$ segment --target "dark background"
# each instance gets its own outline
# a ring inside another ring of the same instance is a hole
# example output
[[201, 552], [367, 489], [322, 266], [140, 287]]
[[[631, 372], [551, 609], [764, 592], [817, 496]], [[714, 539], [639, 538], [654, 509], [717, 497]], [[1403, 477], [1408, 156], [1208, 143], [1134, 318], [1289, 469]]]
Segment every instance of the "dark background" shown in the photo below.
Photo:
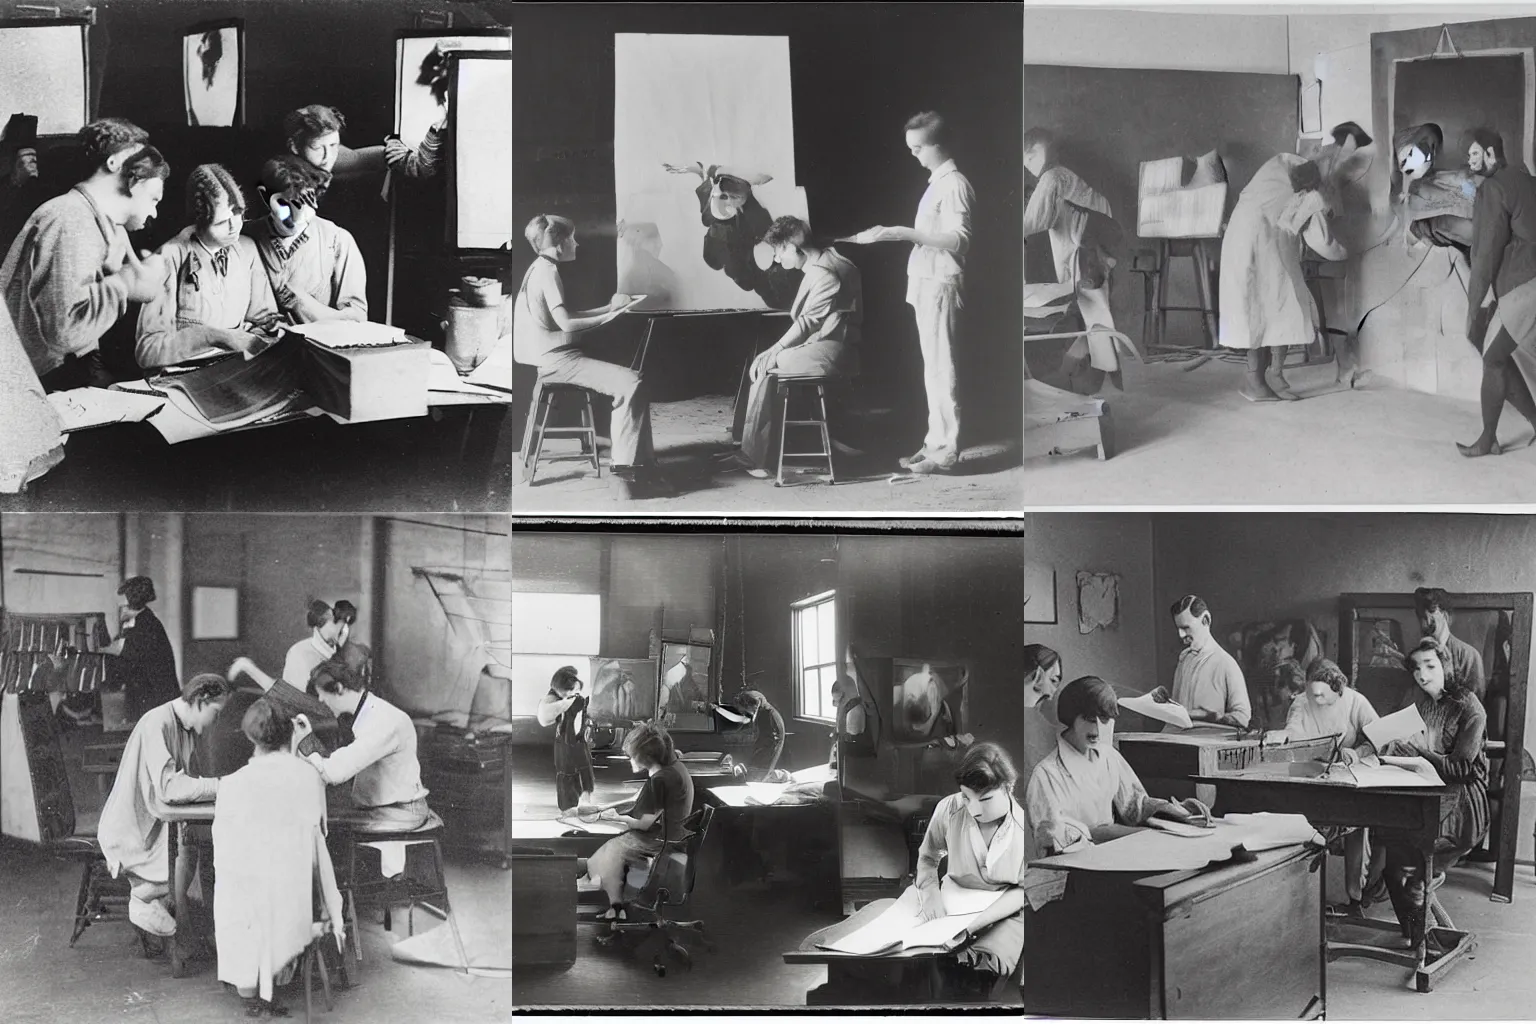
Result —
[[[903, 124], [913, 113], [934, 108], [950, 119], [957, 162], [978, 192], [974, 242], [967, 265], [966, 319], [961, 348], [961, 399], [967, 436], [1011, 436], [1020, 426], [1022, 151], [1022, 4], [765, 4], [517, 4], [515, 19], [514, 208], [519, 225], [544, 212], [574, 219], [583, 245], [577, 262], [562, 269], [568, 295], [581, 308], [605, 303], [616, 287], [613, 139], [614, 93], [613, 38], [616, 33], [766, 34], [789, 37], [797, 182], [807, 190], [811, 225], [830, 237], [877, 225], [911, 225], [928, 176], [905, 149]], [[923, 421], [921, 362], [912, 315], [905, 303], [907, 245], [841, 248], [862, 270], [866, 310], [864, 372], [870, 391], [897, 404], [920, 435]], [[745, 342], [719, 319], [672, 325], [667, 342], [653, 347], [646, 366], [660, 400], [734, 389]], [[626, 364], [644, 321], [634, 316], [607, 328], [598, 350]], [[520, 277], [535, 254], [514, 245], [514, 275]]]
[[1500, 159], [1518, 167], [1525, 161], [1524, 98], [1525, 80], [1523, 59], [1518, 55], [1408, 61], [1397, 65], [1393, 113], [1393, 131], [1430, 121], [1442, 127], [1445, 148], [1435, 162], [1440, 170], [1465, 166], [1472, 130], [1487, 125], [1499, 132], [1509, 152], [1500, 154]]

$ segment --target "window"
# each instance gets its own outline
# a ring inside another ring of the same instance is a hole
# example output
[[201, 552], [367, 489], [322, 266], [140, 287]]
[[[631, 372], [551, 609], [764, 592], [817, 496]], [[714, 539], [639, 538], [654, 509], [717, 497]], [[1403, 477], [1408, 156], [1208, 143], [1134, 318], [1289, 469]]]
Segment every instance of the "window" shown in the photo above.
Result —
[[832, 696], [832, 687], [837, 675], [835, 592], [828, 592], [792, 604], [794, 662], [796, 669], [796, 704], [799, 717], [835, 724], [836, 714]]
[[574, 666], [585, 682], [590, 669], [589, 657], [599, 653], [601, 630], [601, 596], [593, 594], [542, 593], [515, 592], [512, 596], [512, 713], [514, 717], [535, 715], [540, 701], [548, 691], [551, 678], [556, 670], [567, 665]]

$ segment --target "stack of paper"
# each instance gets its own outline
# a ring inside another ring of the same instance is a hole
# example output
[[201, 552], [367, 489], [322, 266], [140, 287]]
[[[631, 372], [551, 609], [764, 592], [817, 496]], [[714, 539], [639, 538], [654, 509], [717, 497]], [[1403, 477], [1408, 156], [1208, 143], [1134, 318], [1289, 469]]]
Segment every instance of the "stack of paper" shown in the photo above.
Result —
[[897, 901], [883, 913], [861, 928], [833, 943], [823, 944], [821, 948], [833, 951], [868, 956], [914, 949], [952, 949], [959, 945], [977, 916], [997, 899], [999, 893], [983, 890], [971, 890], [945, 881], [940, 891], [947, 915], [927, 922], [921, 920], [916, 888], [910, 886]]
[[330, 321], [293, 325], [284, 329], [319, 345], [334, 349], [385, 346], [404, 343], [408, 340], [404, 330], [398, 327], [367, 321]]

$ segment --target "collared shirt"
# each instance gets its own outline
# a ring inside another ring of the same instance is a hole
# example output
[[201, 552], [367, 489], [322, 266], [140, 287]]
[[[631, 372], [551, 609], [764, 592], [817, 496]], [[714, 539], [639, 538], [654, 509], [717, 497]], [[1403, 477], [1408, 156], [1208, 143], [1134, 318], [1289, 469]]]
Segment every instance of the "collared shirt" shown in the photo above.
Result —
[[937, 280], [958, 287], [963, 285], [965, 259], [969, 248], [972, 230], [972, 216], [976, 201], [974, 189], [952, 159], [931, 172], [928, 186], [920, 200], [914, 224], [915, 231], [924, 234], [958, 233], [960, 241], [958, 251], [952, 252], [944, 249], [914, 244], [908, 263], [908, 281]]
[[1091, 839], [1091, 829], [1118, 823], [1139, 826], [1151, 813], [1148, 795], [1135, 772], [1112, 745], [1080, 754], [1063, 736], [1058, 739], [1056, 751], [1035, 766], [1026, 791], [1026, 807], [1040, 852], [1051, 849], [1058, 851], [1082, 839]]
[[1481, 306], [1490, 286], [1499, 298], [1536, 277], [1536, 181], [1522, 168], [1502, 166], [1493, 175], [1483, 179], [1478, 187], [1474, 207], [1471, 268], [1468, 286], [1469, 302]]
[[948, 854], [947, 877], [968, 889], [998, 889], [1022, 884], [1027, 864], [1027, 833], [1023, 808], [1010, 794], [1008, 811], [989, 841], [983, 840], [979, 825], [966, 808], [964, 795], [956, 793], [946, 797], [935, 806], [920, 847], [915, 882], [920, 889], [938, 887], [942, 881], [938, 875], [939, 862]]
[[545, 366], [554, 355], [573, 346], [572, 335], [561, 330], [553, 318], [553, 310], [565, 304], [563, 285], [557, 261], [540, 254], [527, 272], [514, 304], [513, 327], [514, 360], [526, 365]]
[[793, 322], [791, 344], [815, 341], [840, 341], [852, 344], [860, 341], [862, 326], [862, 287], [860, 271], [852, 262], [831, 247], [822, 251], [803, 268], [804, 274], [790, 311]]
[[1173, 701], [1192, 711], [1199, 710], [1232, 716], [1245, 727], [1251, 719], [1251, 707], [1242, 671], [1236, 660], [1211, 638], [1201, 650], [1186, 648], [1180, 655], [1175, 672], [1171, 695]]
[[159, 249], [168, 264], [167, 279], [158, 296], [141, 308], [137, 328], [136, 359], [146, 369], [170, 365], [217, 346], [221, 335], [278, 313], [277, 306], [254, 240], [241, 235], [234, 244], [212, 251], [196, 237], [196, 226], [189, 226]]
[[297, 642], [290, 647], [286, 655], [281, 678], [300, 690], [305, 690], [308, 686], [310, 675], [316, 667], [328, 660], [335, 654], [335, 647], [325, 642], [312, 633], [309, 637]]
[[1354, 748], [1364, 739], [1363, 728], [1379, 717], [1370, 703], [1358, 690], [1347, 686], [1338, 694], [1338, 699], [1326, 707], [1320, 707], [1306, 692], [1293, 698], [1285, 726], [1287, 737], [1292, 740], [1307, 739], [1325, 736], [1340, 736], [1343, 747]]
[[249, 227], [274, 292], [284, 287], [309, 296], [334, 310], [353, 310], [367, 317], [366, 272], [362, 256], [352, 235], [331, 221], [316, 215], [307, 228], [296, 239], [284, 239], [274, 234], [266, 218]]
[[103, 334], [124, 314], [128, 302], [126, 285], [116, 275], [127, 255], [129, 242], [125, 229], [107, 219], [82, 187], [78, 186], [38, 207], [27, 220], [0, 266], [0, 288], [25, 351], [39, 377], [60, 366], [69, 355], [95, 351]]
[[317, 766], [327, 784], [332, 786], [353, 780], [353, 801], [358, 807], [368, 808], [403, 803], [427, 797], [428, 791], [421, 783], [415, 724], [407, 714], [369, 691], [359, 705], [352, 726], [354, 740], [328, 757], [311, 756], [310, 761]]
[[1042, 232], [1048, 233], [1059, 283], [1077, 283], [1078, 264], [1075, 258], [1079, 248], [1098, 241], [1088, 237], [1090, 227], [1103, 224], [1094, 217], [1112, 219], [1111, 207], [1107, 200], [1072, 171], [1062, 166], [1054, 166], [1043, 171], [1026, 208], [1024, 232], [1026, 238]]

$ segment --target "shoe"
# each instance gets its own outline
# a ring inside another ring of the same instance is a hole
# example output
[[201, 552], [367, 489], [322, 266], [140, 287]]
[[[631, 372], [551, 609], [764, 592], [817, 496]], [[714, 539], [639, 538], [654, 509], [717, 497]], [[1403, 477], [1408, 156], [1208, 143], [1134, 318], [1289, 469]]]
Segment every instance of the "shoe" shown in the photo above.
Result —
[[923, 448], [913, 455], [904, 457], [898, 459], [898, 465], [904, 469], [910, 469], [914, 464], [926, 460], [928, 456], [927, 448]]
[[151, 935], [168, 938], [176, 933], [176, 922], [160, 900], [143, 901], [130, 896], [128, 908], [130, 922]]
[[945, 454], [935, 454], [909, 466], [909, 471], [915, 474], [926, 475], [952, 472], [958, 464], [959, 460], [958, 454], [953, 452]]

